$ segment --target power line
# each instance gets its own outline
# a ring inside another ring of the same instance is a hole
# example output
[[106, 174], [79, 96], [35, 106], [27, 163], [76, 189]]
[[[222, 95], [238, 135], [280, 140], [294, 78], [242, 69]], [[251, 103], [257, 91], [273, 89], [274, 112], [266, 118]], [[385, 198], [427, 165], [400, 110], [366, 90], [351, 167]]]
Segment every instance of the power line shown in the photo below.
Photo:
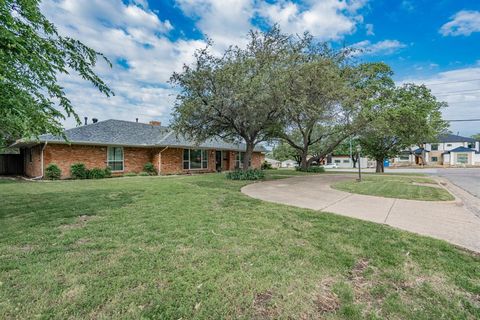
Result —
[[479, 79], [473, 79], [461, 80], [445, 82], [440, 82], [428, 84], [423, 83], [428, 86], [440, 85], [447, 84], [458, 83], [469, 82], [476, 81], [480, 81], [480, 77]]
[[471, 122], [480, 121], [480, 117], [479, 119], [456, 119], [446, 120], [444, 121], [451, 122]]

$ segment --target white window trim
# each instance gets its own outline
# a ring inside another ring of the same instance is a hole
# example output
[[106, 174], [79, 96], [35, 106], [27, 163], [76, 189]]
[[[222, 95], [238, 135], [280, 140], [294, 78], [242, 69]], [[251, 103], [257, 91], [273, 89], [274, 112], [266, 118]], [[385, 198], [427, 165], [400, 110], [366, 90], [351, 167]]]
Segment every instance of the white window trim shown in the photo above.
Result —
[[[208, 153], [209, 150], [207, 149], [200, 149], [184, 148], [182, 154], [182, 170], [208, 170], [209, 166], [209, 159], [210, 155]], [[201, 155], [201, 161], [200, 161], [202, 168], [191, 168], [191, 162], [190, 151], [193, 150], [202, 150]], [[206, 160], [206, 166], [207, 167], [203, 168], [204, 159], [203, 156], [204, 152], [203, 154], [204, 151], [207, 155]], [[190, 159], [186, 160], [184, 158], [184, 154], [185, 150], [189, 150], [188, 151], [189, 156], [187, 157]], [[185, 169], [184, 166], [185, 162], [188, 162], [188, 169]]]
[[[245, 152], [239, 151], [237, 153], [236, 151], [235, 162], [235, 168], [242, 169], [243, 169], [243, 160], [241, 155], [242, 153], [244, 157], [245, 156]], [[249, 167], [251, 167], [253, 155], [253, 152], [251, 158], [249, 161]]]
[[[122, 170], [115, 170], [111, 169], [111, 172], [124, 172], [125, 168], [125, 160], [124, 162], [125, 155], [124, 151], [125, 151], [123, 147], [115, 146], [107, 146], [107, 156], [106, 154], [107, 159], [106, 161], [107, 167], [111, 167], [109, 166], [109, 162], [122, 162]], [[116, 161], [110, 161], [109, 158], [109, 149], [111, 148], [121, 148], [122, 150], [122, 160], [120, 161], [114, 160]]]

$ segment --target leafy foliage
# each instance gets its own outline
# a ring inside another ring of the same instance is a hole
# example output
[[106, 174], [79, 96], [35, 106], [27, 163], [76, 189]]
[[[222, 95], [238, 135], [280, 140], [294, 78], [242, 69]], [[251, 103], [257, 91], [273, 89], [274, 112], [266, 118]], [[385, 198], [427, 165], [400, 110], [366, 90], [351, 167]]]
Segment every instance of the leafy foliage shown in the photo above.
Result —
[[377, 162], [377, 172], [383, 172], [383, 160], [387, 158], [395, 157], [402, 151], [408, 149], [413, 145], [421, 145], [428, 141], [433, 141], [441, 133], [447, 129], [447, 123], [442, 118], [441, 109], [448, 105], [442, 102], [438, 102], [427, 87], [423, 85], [406, 84], [390, 91], [388, 97], [379, 108], [372, 111], [371, 116], [373, 120], [369, 126], [359, 135], [359, 142], [362, 148], [362, 153], [376, 160]]
[[246, 142], [246, 152], [243, 161], [243, 169], [247, 170], [254, 147], [259, 143], [272, 137], [273, 127], [277, 126], [282, 111], [279, 105], [282, 95], [279, 79], [281, 78], [281, 63], [289, 47], [290, 37], [280, 33], [276, 27], [264, 33], [255, 31], [249, 32], [249, 42], [245, 49], [234, 46], [227, 49], [220, 57], [210, 52], [209, 47], [196, 52], [194, 65], [189, 66], [185, 65], [181, 73], [174, 73], [170, 81], [180, 89], [173, 115], [173, 127], [177, 132], [195, 139], [199, 142], [211, 137], [218, 137], [232, 141]]
[[259, 180], [264, 179], [265, 175], [264, 171], [257, 169], [249, 169], [247, 170], [237, 170], [229, 172], [226, 175], [227, 179], [234, 180]]
[[323, 173], [325, 172], [325, 168], [317, 166], [310, 166], [305, 168], [301, 167], [296, 167], [295, 170], [298, 171], [304, 172], [317, 173]]
[[57, 165], [53, 164], [49, 164], [46, 168], [45, 171], [45, 175], [46, 179], [51, 180], [56, 180], [60, 179], [61, 175], [61, 170]]
[[105, 170], [106, 169], [98, 168], [93, 168], [89, 170], [87, 175], [88, 179], [102, 179], [106, 177]]
[[263, 170], [267, 170], [272, 169], [272, 165], [266, 161], [264, 161], [261, 165], [261, 169]]
[[88, 175], [88, 171], [84, 163], [76, 163], [71, 165], [70, 170], [71, 178], [74, 179], [87, 179]]
[[150, 175], [156, 175], [157, 173], [157, 172], [154, 166], [151, 162], [147, 162], [144, 166], [142, 170]]
[[20, 137], [34, 138], [43, 133], [62, 134], [62, 127], [60, 122], [67, 116], [73, 116], [79, 124], [79, 119], [58, 80], [59, 74], [68, 74], [73, 71], [79, 74], [82, 78], [91, 83], [101, 92], [108, 96], [113, 94], [109, 87], [96, 75], [93, 69], [97, 62], [98, 57], [102, 58], [111, 66], [110, 62], [100, 53], [93, 50], [77, 40], [59, 35], [54, 25], [49, 22], [42, 14], [39, 9], [39, 0], [8, 0], [0, 2], [0, 106], [0, 145]]

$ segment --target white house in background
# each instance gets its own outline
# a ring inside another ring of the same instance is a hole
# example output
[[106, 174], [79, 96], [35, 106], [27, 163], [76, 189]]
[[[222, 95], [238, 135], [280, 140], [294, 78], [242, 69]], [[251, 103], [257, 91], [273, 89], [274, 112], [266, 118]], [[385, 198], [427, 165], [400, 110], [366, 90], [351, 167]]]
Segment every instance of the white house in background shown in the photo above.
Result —
[[272, 168], [280, 168], [281, 166], [281, 161], [280, 161], [273, 159], [269, 158], [265, 158], [265, 162], [269, 163], [270, 164]]
[[[336, 164], [338, 168], [353, 168], [353, 162], [350, 156], [348, 155], [330, 155], [332, 156], [327, 156], [327, 162], [328, 164], [333, 163], [331, 164]], [[366, 168], [369, 166], [369, 162], [367, 158], [363, 157], [361, 157], [359, 162], [360, 162], [361, 168]], [[357, 169], [359, 163], [357, 162]]]
[[298, 162], [297, 162], [293, 160], [286, 160], [281, 162], [281, 168], [293, 168], [298, 166]]
[[449, 134], [438, 136], [437, 142], [433, 143], [427, 143], [422, 147], [415, 146], [411, 149], [414, 151], [405, 151], [398, 157], [393, 159], [392, 164], [397, 166], [406, 165], [422, 164], [429, 165], [455, 166], [470, 165], [480, 165], [480, 142], [472, 138]]

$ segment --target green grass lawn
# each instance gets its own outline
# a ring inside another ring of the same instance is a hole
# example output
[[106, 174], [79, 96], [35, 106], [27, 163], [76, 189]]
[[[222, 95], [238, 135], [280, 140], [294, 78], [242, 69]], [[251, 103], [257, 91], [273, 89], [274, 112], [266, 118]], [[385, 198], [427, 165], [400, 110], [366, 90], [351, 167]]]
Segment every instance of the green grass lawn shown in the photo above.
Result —
[[336, 189], [352, 193], [385, 197], [392, 198], [432, 201], [445, 201], [454, 200], [454, 197], [447, 191], [439, 186], [436, 182], [429, 178], [414, 176], [384, 175], [377, 175], [372, 174], [368, 175], [364, 175], [361, 182], [358, 182], [354, 179], [337, 182], [331, 186]]
[[[0, 319], [19, 318], [117, 318], [200, 319], [266, 318], [389, 319], [480, 319], [480, 257], [461, 250], [445, 242], [397, 230], [386, 226], [335, 215], [265, 202], [247, 197], [238, 191], [246, 182], [226, 180], [221, 173], [195, 176], [163, 177], [139, 177], [77, 181], [0, 183]], [[278, 178], [278, 172], [268, 172], [270, 176]]]

